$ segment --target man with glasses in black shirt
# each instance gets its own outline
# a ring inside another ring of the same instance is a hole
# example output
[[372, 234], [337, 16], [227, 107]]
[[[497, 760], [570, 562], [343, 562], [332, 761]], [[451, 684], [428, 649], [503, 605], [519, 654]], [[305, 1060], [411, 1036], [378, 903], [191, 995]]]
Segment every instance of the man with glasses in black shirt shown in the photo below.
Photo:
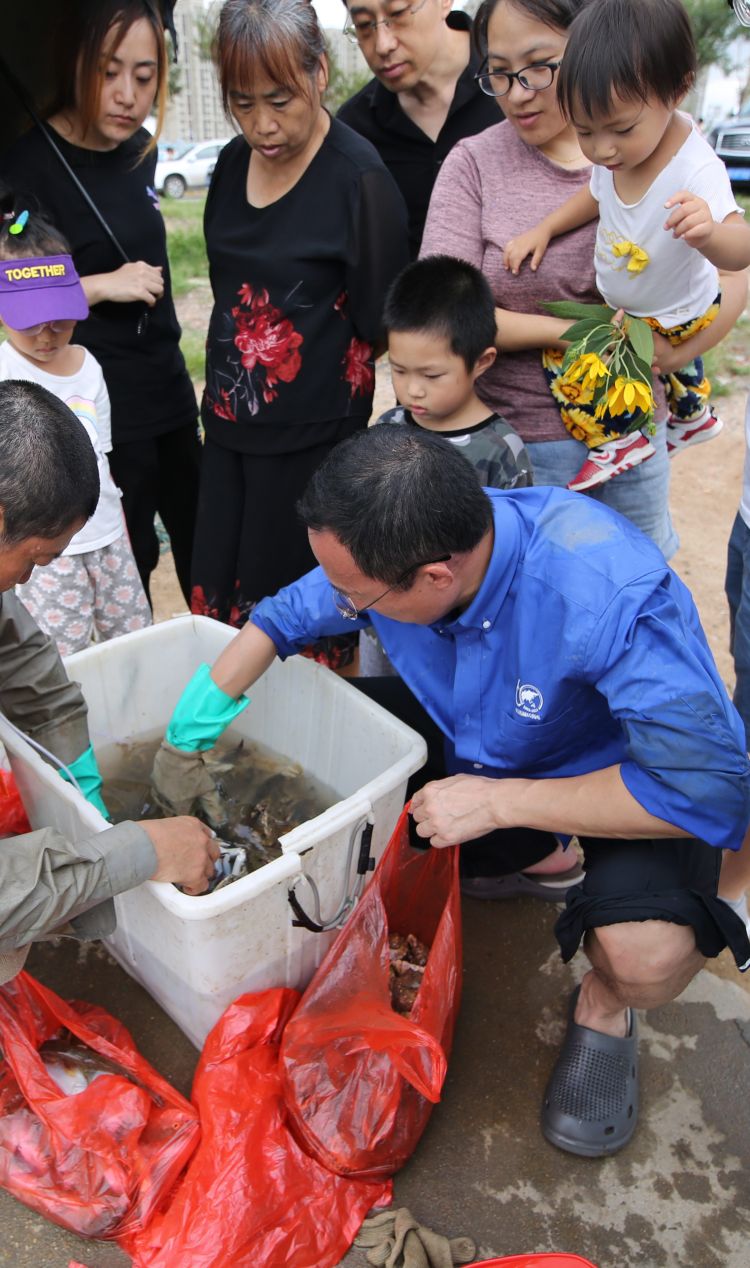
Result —
[[457, 141], [500, 121], [497, 103], [482, 92], [474, 78], [480, 63], [470, 44], [471, 19], [463, 11], [451, 12], [451, 0], [417, 0], [412, 5], [400, 0], [345, 0], [348, 13], [345, 32], [360, 48], [375, 78], [341, 107], [338, 118], [373, 143], [401, 191], [408, 208], [410, 253], [417, 257], [432, 189], [443, 159]]

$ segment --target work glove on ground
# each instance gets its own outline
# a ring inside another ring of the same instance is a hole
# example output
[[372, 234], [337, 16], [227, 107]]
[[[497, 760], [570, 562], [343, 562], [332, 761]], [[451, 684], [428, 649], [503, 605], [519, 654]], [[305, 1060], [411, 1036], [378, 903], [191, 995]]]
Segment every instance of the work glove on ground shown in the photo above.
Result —
[[418, 1223], [407, 1208], [400, 1208], [375, 1215], [365, 1220], [353, 1244], [367, 1250], [366, 1259], [375, 1268], [451, 1268], [455, 1265], [470, 1264], [475, 1259], [476, 1247], [472, 1240], [464, 1237], [449, 1239]]
[[77, 759], [59, 772], [63, 779], [72, 783], [71, 775], [73, 776], [82, 794], [105, 818], [109, 820], [109, 812], [101, 795], [102, 779], [94, 752], [93, 747], [89, 746]]
[[183, 692], [170, 719], [165, 738], [157, 753], [152, 774], [152, 789], [157, 804], [169, 814], [180, 815], [200, 811], [209, 824], [217, 829], [223, 826], [227, 817], [221, 794], [216, 785], [219, 775], [229, 768], [209, 752], [225, 729], [250, 704], [246, 696], [236, 700], [226, 694], [213, 682], [208, 664], [202, 664]]

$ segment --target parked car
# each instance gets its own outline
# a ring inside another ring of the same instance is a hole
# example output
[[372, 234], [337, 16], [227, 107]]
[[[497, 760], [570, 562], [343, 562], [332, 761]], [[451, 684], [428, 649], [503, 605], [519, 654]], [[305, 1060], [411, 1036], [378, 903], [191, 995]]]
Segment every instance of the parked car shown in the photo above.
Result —
[[737, 185], [750, 185], [750, 116], [741, 115], [723, 121], [713, 127], [709, 135], [709, 141], [720, 158], [724, 161], [731, 181]]
[[165, 148], [164, 157], [160, 151], [156, 167], [156, 190], [172, 198], [182, 198], [187, 188], [200, 188], [208, 185], [220, 151], [230, 138], [213, 139], [190, 145], [182, 154], [167, 156]]

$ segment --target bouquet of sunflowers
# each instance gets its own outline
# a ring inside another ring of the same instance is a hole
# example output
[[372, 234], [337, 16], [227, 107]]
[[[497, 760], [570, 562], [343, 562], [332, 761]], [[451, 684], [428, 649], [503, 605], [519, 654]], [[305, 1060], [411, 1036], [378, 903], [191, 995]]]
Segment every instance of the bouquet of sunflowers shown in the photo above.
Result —
[[544, 305], [555, 316], [574, 319], [562, 337], [570, 343], [560, 366], [557, 387], [564, 397], [572, 398], [608, 430], [625, 433], [638, 429], [654, 434], [653, 418], [655, 407], [652, 386], [653, 335], [647, 321], [627, 314], [615, 321], [615, 311], [606, 306], [562, 301]]

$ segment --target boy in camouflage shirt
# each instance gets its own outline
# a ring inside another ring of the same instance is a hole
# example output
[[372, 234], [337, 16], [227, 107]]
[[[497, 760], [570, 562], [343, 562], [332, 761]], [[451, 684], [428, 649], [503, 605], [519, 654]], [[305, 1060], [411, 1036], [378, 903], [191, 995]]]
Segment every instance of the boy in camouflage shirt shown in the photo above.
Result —
[[517, 488], [532, 484], [531, 462], [522, 440], [502, 417], [488, 409], [475, 393], [475, 383], [497, 357], [494, 301], [487, 280], [473, 265], [451, 257], [442, 255], [423, 258], [407, 267], [396, 279], [387, 296], [384, 315], [392, 379], [399, 406], [384, 413], [377, 422], [416, 426], [439, 434], [457, 446], [474, 467], [484, 487]]
[[[408, 266], [393, 283], [386, 299], [384, 315], [393, 385], [399, 406], [384, 413], [376, 422], [412, 426], [434, 432], [456, 445], [476, 470], [481, 485], [509, 490], [533, 484], [530, 458], [521, 438], [501, 416], [489, 410], [475, 393], [475, 382], [496, 360], [494, 299], [484, 274], [468, 263], [443, 254], [422, 259]], [[373, 630], [366, 630], [360, 640], [360, 673], [364, 676], [378, 676], [394, 672]]]

